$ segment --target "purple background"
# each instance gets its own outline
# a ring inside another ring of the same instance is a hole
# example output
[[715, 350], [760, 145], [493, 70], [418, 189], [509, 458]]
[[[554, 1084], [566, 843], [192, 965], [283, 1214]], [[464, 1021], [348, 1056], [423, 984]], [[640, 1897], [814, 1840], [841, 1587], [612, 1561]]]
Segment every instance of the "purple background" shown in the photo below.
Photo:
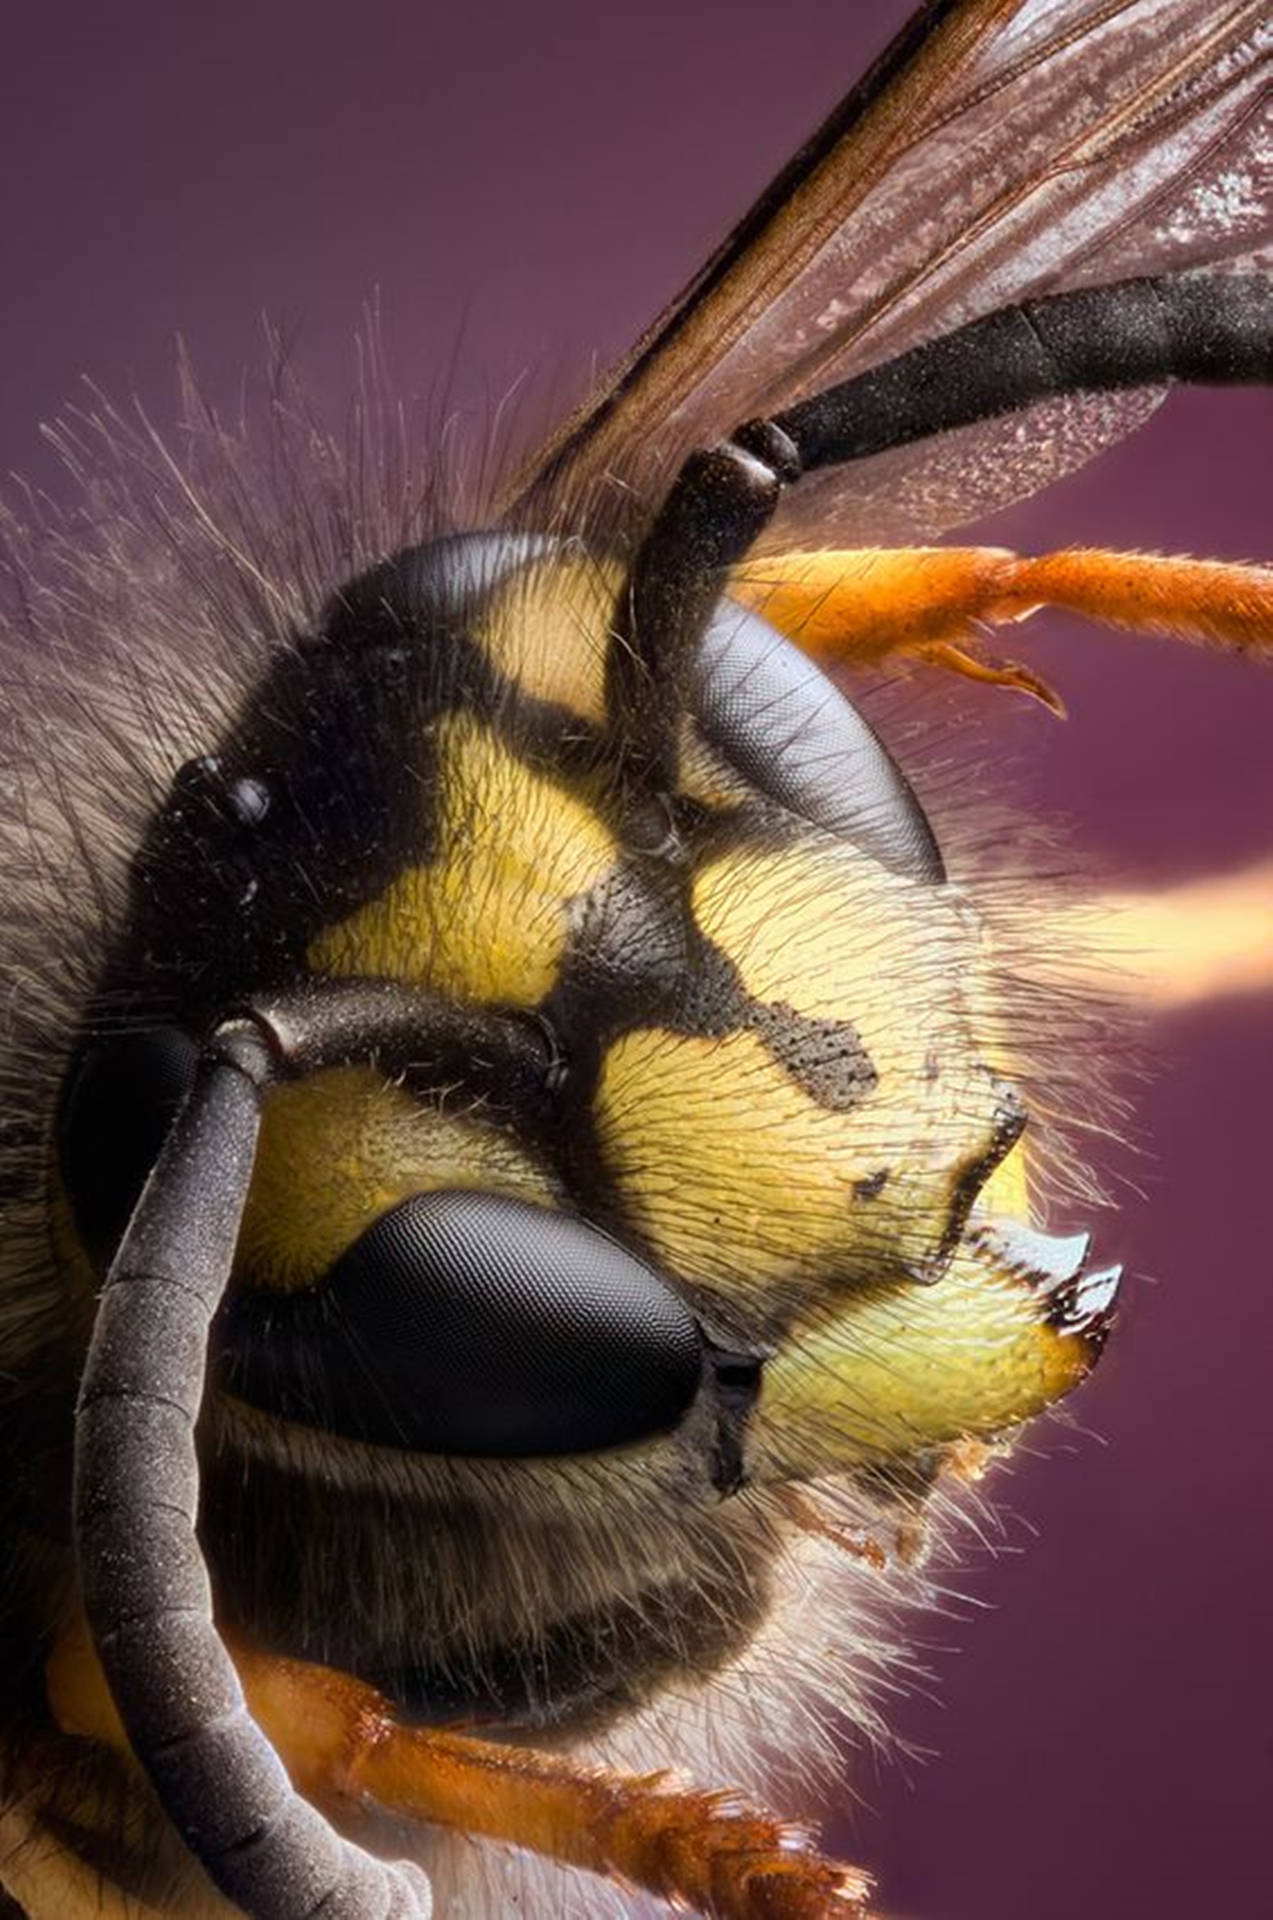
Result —
[[[348, 389], [351, 337], [369, 291], [382, 289], [392, 367], [405, 392], [429, 392], [456, 356], [451, 394], [480, 418], [528, 364], [564, 374], [623, 349], [903, 17], [905, 5], [783, 0], [775, 7], [711, 0], [623, 9], [569, 4], [428, 7], [392, 1], [190, 9], [140, 0], [127, 7], [33, 6], [8, 23], [0, 94], [5, 292], [0, 373], [1, 465], [58, 485], [36, 430], [92, 375], [118, 397], [135, 390], [161, 425], [174, 413], [173, 336], [181, 330], [216, 396], [231, 402], [240, 368], [258, 365], [261, 310], [291, 326], [312, 382], [337, 404]], [[1273, 1683], [1270, 1649], [1269, 1168], [1273, 1001], [1263, 996], [1164, 1021], [1151, 1036], [1155, 1081], [1139, 1101], [1140, 1159], [1121, 1153], [1116, 1170], [1145, 1189], [1101, 1235], [1139, 1277], [1119, 1338], [1076, 1414], [1083, 1433], [1046, 1432], [1005, 1488], [1005, 1552], [973, 1555], [961, 1583], [981, 1604], [935, 1624], [937, 1688], [901, 1707], [903, 1731], [940, 1756], [927, 1767], [859, 1772], [852, 1828], [839, 1839], [881, 1870], [888, 1912], [937, 1920], [1117, 1920], [1267, 1910]], [[1006, 698], [994, 714], [1019, 792], [1079, 822], [1077, 841], [1131, 879], [1202, 873], [1273, 846], [1273, 675], [1180, 650], [1095, 636], [1055, 620], [1030, 653], [1070, 699], [1069, 726]], [[1179, 396], [1139, 439], [994, 530], [1003, 542], [1089, 540], [1245, 557], [1270, 549], [1270, 401], [1243, 394]]]

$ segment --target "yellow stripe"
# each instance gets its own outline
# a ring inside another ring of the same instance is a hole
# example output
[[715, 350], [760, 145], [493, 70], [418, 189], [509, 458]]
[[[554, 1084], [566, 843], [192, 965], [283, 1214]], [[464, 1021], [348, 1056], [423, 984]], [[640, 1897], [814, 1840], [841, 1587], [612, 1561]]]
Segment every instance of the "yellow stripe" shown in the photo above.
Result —
[[437, 764], [443, 811], [439, 851], [432, 864], [406, 868], [380, 898], [318, 936], [308, 953], [311, 968], [330, 975], [397, 979], [469, 1000], [533, 1007], [553, 988], [568, 943], [572, 902], [606, 875], [616, 855], [614, 839], [590, 808], [520, 761], [475, 716], [459, 713], [438, 727]]
[[581, 558], [554, 559], [528, 565], [490, 599], [478, 638], [492, 664], [530, 696], [565, 706], [593, 723], [604, 718], [604, 671], [606, 647], [623, 570]]
[[[919, 1079], [900, 1080], [850, 1113], [831, 1112], [813, 1103], [750, 1031], [709, 1039], [641, 1029], [617, 1039], [604, 1056], [596, 1100], [598, 1132], [605, 1159], [637, 1223], [671, 1271], [762, 1306], [764, 1287], [797, 1279], [811, 1298], [926, 1267], [944, 1233], [958, 1167], [989, 1143], [993, 1104], [988, 1082], [965, 1093], [966, 1108], [955, 1114], [916, 1112], [916, 1104], [932, 1091]], [[884, 1167], [890, 1176], [882, 1190], [870, 1197], [855, 1190]]]
[[314, 1283], [376, 1217], [413, 1193], [444, 1188], [473, 1188], [552, 1206], [557, 1198], [548, 1180], [505, 1132], [426, 1107], [368, 1067], [329, 1070], [272, 1089], [267, 1099], [258, 1153], [240, 1239], [237, 1271], [254, 1284], [286, 1290]]

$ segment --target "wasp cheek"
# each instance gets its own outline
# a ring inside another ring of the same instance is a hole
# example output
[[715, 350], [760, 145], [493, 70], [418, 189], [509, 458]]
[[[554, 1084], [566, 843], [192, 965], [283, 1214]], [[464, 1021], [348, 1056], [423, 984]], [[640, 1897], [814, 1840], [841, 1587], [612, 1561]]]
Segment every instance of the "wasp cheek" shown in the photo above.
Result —
[[1088, 1270], [1089, 1236], [1056, 1237], [1012, 1222], [975, 1217], [940, 1280], [926, 1288], [882, 1286], [837, 1298], [834, 1312], [804, 1325], [766, 1366], [764, 1393], [757, 1423], [757, 1448], [767, 1470], [780, 1477], [885, 1464], [966, 1438], [995, 1439], [1052, 1404], [1080, 1384], [1099, 1355], [1113, 1318], [1120, 1269]]

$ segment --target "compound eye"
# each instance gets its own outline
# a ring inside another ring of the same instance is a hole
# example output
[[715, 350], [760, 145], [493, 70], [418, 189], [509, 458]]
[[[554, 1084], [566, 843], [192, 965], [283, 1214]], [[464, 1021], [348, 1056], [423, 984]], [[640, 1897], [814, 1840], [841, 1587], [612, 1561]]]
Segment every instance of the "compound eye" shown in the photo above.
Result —
[[60, 1165], [77, 1233], [89, 1256], [103, 1267], [108, 1266], [178, 1110], [194, 1081], [200, 1050], [192, 1037], [180, 1028], [164, 1026], [127, 1033], [89, 1046], [71, 1073], [59, 1118]]
[[935, 836], [915, 793], [872, 728], [823, 672], [759, 617], [725, 601], [717, 610], [699, 651], [698, 720], [705, 738], [754, 785], [809, 822], [854, 844], [892, 870], [924, 882], [940, 882], [945, 874]]
[[671, 1427], [694, 1399], [702, 1374], [702, 1342], [691, 1310], [660, 1278], [607, 1236], [571, 1217], [495, 1195], [443, 1191], [410, 1198], [383, 1216], [360, 1237], [315, 1290], [293, 1296], [241, 1290], [227, 1308], [224, 1324], [225, 1383], [239, 1396], [278, 1415], [370, 1442], [435, 1453], [514, 1457], [591, 1451], [636, 1440]]

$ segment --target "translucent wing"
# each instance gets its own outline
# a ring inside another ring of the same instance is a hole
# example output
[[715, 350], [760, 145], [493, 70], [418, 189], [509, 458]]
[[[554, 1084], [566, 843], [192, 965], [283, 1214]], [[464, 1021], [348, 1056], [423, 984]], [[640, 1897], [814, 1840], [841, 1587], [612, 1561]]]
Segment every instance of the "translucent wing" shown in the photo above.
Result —
[[[638, 499], [690, 447], [710, 442], [747, 417], [771, 412], [994, 308], [1062, 287], [1254, 257], [1270, 243], [1273, 140], [1268, 116], [1273, 29], [1266, 0], [937, 0], [922, 10], [613, 376], [564, 426], [522, 477], [515, 495], [538, 512], [609, 477]], [[1147, 393], [1066, 400], [824, 475], [793, 490], [770, 543], [927, 537], [1038, 488], [1140, 422], [1156, 402]]]

